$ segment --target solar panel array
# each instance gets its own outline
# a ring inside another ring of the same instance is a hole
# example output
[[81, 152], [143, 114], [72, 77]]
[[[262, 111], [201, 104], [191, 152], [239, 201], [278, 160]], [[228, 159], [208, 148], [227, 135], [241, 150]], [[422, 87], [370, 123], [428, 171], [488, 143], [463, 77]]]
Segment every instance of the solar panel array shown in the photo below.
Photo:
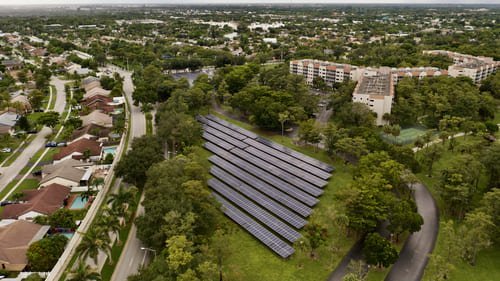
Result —
[[214, 197], [221, 203], [223, 212], [230, 218], [281, 257], [286, 258], [294, 253], [293, 247], [289, 245], [300, 238], [299, 230], [307, 223], [306, 219], [312, 212], [312, 207], [319, 202], [318, 198], [323, 192], [322, 188], [326, 186], [334, 168], [327, 164], [261, 137], [251, 132], [212, 115], [196, 117], [202, 123], [204, 131], [203, 138], [207, 141], [204, 145], [206, 149], [215, 154], [208, 159], [213, 165], [210, 172], [214, 178], [209, 180], [208, 185], [213, 191]]

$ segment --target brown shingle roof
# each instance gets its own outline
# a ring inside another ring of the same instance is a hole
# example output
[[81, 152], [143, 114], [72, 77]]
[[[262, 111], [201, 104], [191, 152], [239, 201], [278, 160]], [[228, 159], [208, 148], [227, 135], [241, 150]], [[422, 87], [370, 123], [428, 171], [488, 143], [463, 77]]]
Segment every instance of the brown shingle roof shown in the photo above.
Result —
[[111, 129], [106, 127], [95, 124], [90, 124], [79, 128], [73, 132], [71, 136], [71, 140], [77, 139], [78, 138], [86, 134], [94, 135], [95, 136], [100, 138], [103, 137], [107, 137], [111, 131]]
[[0, 227], [0, 260], [6, 263], [15, 264], [27, 264], [26, 252], [30, 244], [42, 238], [48, 230], [48, 227], [21, 220], [20, 221], [16, 221], [5, 226]]
[[84, 152], [88, 150], [90, 152], [90, 156], [99, 156], [101, 153], [101, 144], [95, 140], [81, 139], [74, 142], [65, 147], [61, 148], [60, 152], [54, 155], [54, 160], [59, 160], [69, 155], [74, 154], [72, 158], [78, 160], [83, 159]]
[[70, 192], [70, 188], [57, 184], [52, 184], [41, 189], [27, 190], [23, 191], [24, 194], [23, 201], [27, 201], [27, 203], [15, 204], [5, 206], [1, 216], [2, 219], [16, 219], [20, 216], [32, 211], [47, 215], [51, 214], [57, 210], [63, 205], [64, 199], [66, 199]]

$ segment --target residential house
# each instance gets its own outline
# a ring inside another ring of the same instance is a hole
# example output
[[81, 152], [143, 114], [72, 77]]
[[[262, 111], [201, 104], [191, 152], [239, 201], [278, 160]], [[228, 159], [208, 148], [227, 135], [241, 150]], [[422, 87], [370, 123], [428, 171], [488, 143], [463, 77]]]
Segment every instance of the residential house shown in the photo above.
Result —
[[0, 114], [0, 135], [11, 134], [15, 133], [14, 132], [14, 127], [16, 124], [20, 116], [18, 114], [8, 111], [7, 111]]
[[20, 200], [25, 202], [17, 204], [13, 204], [5, 206], [1, 214], [1, 219], [8, 219], [31, 220], [41, 215], [49, 215], [64, 206], [65, 201], [69, 196], [71, 189], [65, 186], [54, 183], [40, 189], [26, 190], [23, 191], [23, 196]]
[[114, 111], [115, 107], [111, 105], [109, 105], [113, 103], [113, 98], [101, 95], [95, 95], [83, 100], [79, 103], [83, 106], [92, 110], [100, 110], [103, 112], [108, 114]]
[[51, 227], [49, 226], [45, 226], [22, 220], [3, 220], [0, 225], [0, 265], [3, 270], [12, 271], [22, 271], [27, 266], [28, 262], [26, 255], [27, 250], [31, 244], [43, 238]]
[[67, 147], [62, 147], [58, 154], [54, 154], [54, 161], [59, 162], [68, 159], [83, 160], [87, 158], [92, 161], [96, 161], [100, 160], [101, 150], [102, 148], [100, 143], [94, 140], [91, 140], [83, 138], [79, 140], [71, 143], [66, 146]]
[[93, 140], [99, 140], [103, 138], [107, 138], [111, 132], [111, 129], [107, 127], [102, 126], [95, 124], [89, 124], [87, 125], [79, 128], [75, 130], [72, 134], [70, 138], [72, 143], [73, 142], [74, 142], [84, 138], [86, 139]]
[[68, 159], [59, 161], [52, 164], [46, 165], [42, 167], [42, 179], [40, 182], [40, 186], [48, 186], [52, 184], [57, 184], [62, 185], [68, 187], [73, 187], [84, 186], [88, 185], [88, 183], [92, 174], [91, 163], [87, 163], [80, 161], [72, 159]]
[[25, 112], [29, 112], [33, 109], [32, 108], [31, 104], [27, 96], [18, 91], [19, 92], [11, 93], [10, 95], [11, 97], [10, 102], [12, 103], [16, 103], [16, 102], [22, 105], [22, 110]]
[[98, 110], [94, 110], [94, 111], [87, 115], [83, 116], [80, 117], [82, 121], [82, 126], [86, 126], [90, 124], [94, 124], [105, 127], [112, 127], [113, 125], [113, 121], [112, 117], [107, 114], [103, 113], [102, 112]]
[[2, 64], [5, 68], [5, 69], [9, 71], [21, 69], [23, 65], [21, 61], [15, 60], [4, 60], [3, 59]]
[[108, 96], [110, 95], [111, 91], [106, 90], [100, 87], [96, 87], [92, 89], [87, 91], [82, 98], [87, 99], [97, 95]]

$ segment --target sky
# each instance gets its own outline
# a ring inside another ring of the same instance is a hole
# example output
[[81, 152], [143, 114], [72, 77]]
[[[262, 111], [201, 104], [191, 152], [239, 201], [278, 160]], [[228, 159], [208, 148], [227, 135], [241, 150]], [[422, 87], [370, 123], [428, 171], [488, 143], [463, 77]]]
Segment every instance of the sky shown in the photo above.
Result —
[[273, 3], [342, 3], [346, 4], [365, 3], [372, 3], [376, 4], [385, 3], [425, 4], [440, 4], [444, 3], [453, 4], [500, 4], [500, 0], [0, 0], [0, 5], [8, 6], [13, 5], [36, 5], [59, 4], [119, 4], [123, 3], [156, 4], [160, 3], [167, 4], [217, 4], [221, 3], [230, 4], [237, 4], [241, 3], [245, 4], [260, 3], [268, 4]]

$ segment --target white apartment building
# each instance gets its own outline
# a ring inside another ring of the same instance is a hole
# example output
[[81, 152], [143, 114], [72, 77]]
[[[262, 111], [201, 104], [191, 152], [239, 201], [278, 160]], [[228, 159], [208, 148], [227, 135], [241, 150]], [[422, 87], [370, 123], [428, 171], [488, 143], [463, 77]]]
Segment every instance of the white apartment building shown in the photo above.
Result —
[[440, 50], [432, 50], [428, 51], [424, 51], [424, 54], [435, 55], [442, 55], [447, 56], [453, 59], [454, 64], [448, 67], [448, 75], [452, 77], [456, 77], [465, 76], [470, 78], [477, 84], [479, 83], [490, 75], [496, 72], [496, 71], [500, 65], [500, 62], [496, 62], [493, 58], [489, 57], [477, 56], [468, 55], [455, 52]]
[[331, 86], [335, 83], [340, 83], [348, 80], [352, 80], [357, 81], [361, 73], [358, 67], [356, 66], [345, 64], [341, 64], [325, 61], [306, 59], [301, 60], [295, 60], [290, 62], [290, 73], [300, 75], [305, 77], [308, 84], [312, 84], [315, 77], [320, 77], [325, 81], [327, 85]]
[[380, 126], [388, 123], [383, 118], [384, 114], [391, 113], [393, 99], [394, 97], [394, 81], [392, 75], [388, 73], [377, 72], [376, 74], [370, 73], [367, 75], [363, 75], [358, 82], [353, 93], [352, 101], [366, 104], [377, 116], [376, 121], [376, 125]]

